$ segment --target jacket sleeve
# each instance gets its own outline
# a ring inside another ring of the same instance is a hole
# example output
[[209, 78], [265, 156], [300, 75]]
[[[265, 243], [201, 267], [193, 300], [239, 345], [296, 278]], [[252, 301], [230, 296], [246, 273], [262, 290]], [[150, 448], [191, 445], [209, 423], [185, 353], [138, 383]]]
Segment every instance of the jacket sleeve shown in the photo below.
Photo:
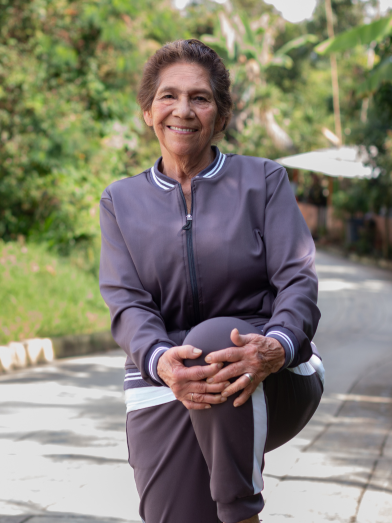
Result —
[[272, 316], [264, 328], [264, 335], [275, 338], [282, 343], [286, 353], [286, 359], [283, 367], [294, 367], [303, 362], [308, 361], [312, 354], [312, 349], [310, 343], [315, 333], [320, 317], [320, 312], [317, 306], [318, 286], [318, 281], [315, 269], [315, 246], [309, 230], [297, 204], [286, 173], [285, 169], [279, 167], [266, 177], [267, 197], [265, 215], [264, 241], [266, 252], [267, 270], [270, 284], [275, 295], [272, 311]]
[[165, 385], [156, 372], [158, 360], [162, 353], [174, 345], [168, 337], [163, 319], [157, 306], [150, 293], [143, 288], [131, 256], [123, 238], [116, 219], [113, 203], [108, 190], [105, 190], [101, 198], [100, 215], [102, 241], [100, 267], [100, 288], [102, 296], [110, 310], [112, 334], [116, 342], [131, 358], [138, 368], [144, 380], [155, 386]]

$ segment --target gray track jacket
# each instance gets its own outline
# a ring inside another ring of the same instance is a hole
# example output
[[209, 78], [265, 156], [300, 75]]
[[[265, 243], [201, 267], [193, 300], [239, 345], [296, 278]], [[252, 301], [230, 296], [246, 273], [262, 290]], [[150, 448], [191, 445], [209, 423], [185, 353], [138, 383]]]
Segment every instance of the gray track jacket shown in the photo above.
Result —
[[163, 384], [157, 373], [158, 358], [170, 347], [181, 344], [187, 332], [202, 320], [222, 316], [239, 317], [261, 328], [263, 333], [280, 341], [286, 352], [285, 366], [295, 367], [312, 356], [311, 342], [321, 315], [317, 307], [317, 278], [314, 265], [315, 248], [312, 238], [295, 200], [285, 169], [275, 162], [261, 158], [222, 154], [215, 148], [216, 154], [214, 162], [192, 179], [192, 212], [187, 214], [185, 199], [180, 184], [159, 171], [160, 159], [149, 169], [136, 176], [120, 180], [110, 185], [102, 194], [101, 205], [102, 246], [100, 276], [101, 293], [110, 310], [113, 338], [127, 353], [126, 368], [135, 370], [135, 377], [128, 381], [127, 387], [158, 386]]

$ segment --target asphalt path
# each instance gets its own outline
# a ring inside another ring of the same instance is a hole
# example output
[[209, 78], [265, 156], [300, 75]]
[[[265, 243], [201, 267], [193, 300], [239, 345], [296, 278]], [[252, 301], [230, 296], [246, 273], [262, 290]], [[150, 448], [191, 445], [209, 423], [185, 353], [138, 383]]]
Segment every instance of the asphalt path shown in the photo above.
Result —
[[[309, 425], [291, 442], [266, 456], [265, 479], [265, 508], [261, 516], [266, 523], [321, 523], [333, 521], [344, 523], [392, 523], [392, 273], [383, 270], [359, 265], [320, 251], [317, 255], [317, 269], [320, 280], [320, 304], [322, 319], [315, 340], [323, 358], [326, 371], [326, 389], [321, 405]], [[139, 522], [138, 497], [131, 470], [127, 463], [127, 450], [125, 438], [125, 413], [122, 388], [124, 356], [120, 350], [105, 354], [64, 360], [0, 377], [0, 523], [40, 523]]]

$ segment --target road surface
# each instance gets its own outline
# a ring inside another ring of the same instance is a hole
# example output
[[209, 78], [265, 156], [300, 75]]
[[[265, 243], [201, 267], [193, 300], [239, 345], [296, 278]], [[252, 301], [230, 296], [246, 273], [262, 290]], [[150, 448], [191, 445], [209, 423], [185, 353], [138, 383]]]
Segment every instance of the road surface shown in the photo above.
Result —
[[[317, 268], [320, 279], [320, 304], [322, 319], [315, 341], [322, 355], [327, 374], [326, 389], [320, 408], [310, 423], [292, 442], [267, 455], [265, 471], [265, 509], [261, 515], [265, 523], [327, 523], [392, 523], [392, 273], [359, 265], [325, 253], [317, 253]], [[125, 436], [125, 416], [122, 387], [124, 356], [120, 350], [102, 355], [74, 358], [0, 377], [0, 523], [40, 523], [139, 522], [137, 493], [127, 459]]]

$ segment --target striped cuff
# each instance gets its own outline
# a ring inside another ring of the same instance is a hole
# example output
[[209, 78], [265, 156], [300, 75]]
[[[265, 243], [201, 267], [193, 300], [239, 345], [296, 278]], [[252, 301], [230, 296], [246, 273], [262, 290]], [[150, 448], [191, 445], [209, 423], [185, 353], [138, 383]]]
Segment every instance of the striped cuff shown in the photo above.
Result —
[[285, 362], [280, 371], [291, 365], [298, 353], [299, 347], [299, 343], [296, 337], [289, 329], [279, 326], [274, 326], [268, 330], [265, 336], [273, 338], [280, 342], [283, 347], [285, 351]]
[[157, 369], [158, 361], [161, 355], [173, 346], [166, 343], [157, 343], [152, 346], [149, 350], [146, 356], [145, 361], [145, 371], [148, 376], [155, 382], [159, 385], [167, 386], [165, 382], [161, 380], [158, 374]]

